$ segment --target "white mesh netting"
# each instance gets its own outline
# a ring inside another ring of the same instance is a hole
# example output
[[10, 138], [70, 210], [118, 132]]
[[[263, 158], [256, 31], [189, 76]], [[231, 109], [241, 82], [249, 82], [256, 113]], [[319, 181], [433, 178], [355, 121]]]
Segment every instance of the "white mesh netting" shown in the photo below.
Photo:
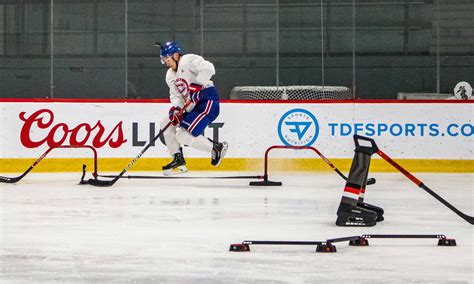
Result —
[[351, 91], [348, 87], [336, 86], [317, 86], [306, 86], [244, 86], [234, 87], [231, 92], [230, 97], [231, 99], [244, 100], [343, 100], [352, 99], [352, 95]]

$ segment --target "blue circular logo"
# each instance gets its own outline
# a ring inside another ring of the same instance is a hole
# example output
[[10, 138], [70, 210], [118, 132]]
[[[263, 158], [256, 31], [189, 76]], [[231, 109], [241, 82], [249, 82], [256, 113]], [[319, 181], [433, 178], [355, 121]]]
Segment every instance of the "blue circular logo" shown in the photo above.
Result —
[[284, 114], [280, 119], [278, 125], [278, 134], [280, 139], [285, 145], [290, 146], [309, 146], [313, 144], [316, 140], [318, 136], [319, 132], [319, 125], [314, 115], [310, 112], [304, 109], [292, 109]]

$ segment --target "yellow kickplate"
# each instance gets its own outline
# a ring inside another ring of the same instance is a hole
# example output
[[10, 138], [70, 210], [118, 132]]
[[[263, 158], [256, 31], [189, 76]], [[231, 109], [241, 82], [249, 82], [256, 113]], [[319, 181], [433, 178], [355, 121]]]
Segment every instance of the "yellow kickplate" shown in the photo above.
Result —
[[[435, 172], [470, 173], [474, 172], [474, 160], [456, 160], [398, 159], [394, 160], [410, 172]], [[248, 158], [225, 158], [219, 167], [215, 167], [210, 164], [210, 159], [198, 158], [186, 158], [187, 168], [191, 171], [210, 171], [214, 170], [223, 171], [255, 171], [263, 173], [264, 165], [264, 159]], [[269, 172], [276, 171], [306, 172], [319, 171], [334, 171], [323, 160], [316, 158], [295, 159], [279, 158], [269, 158]], [[33, 172], [82, 172], [82, 164], [86, 164], [89, 172], [93, 171], [94, 166], [92, 158], [44, 158], [33, 170]], [[0, 160], [0, 172], [5, 173], [21, 173], [27, 170], [37, 159], [21, 158], [5, 158]], [[140, 158], [133, 166], [130, 170], [135, 171], [161, 171], [162, 166], [170, 163], [170, 158]], [[99, 158], [98, 163], [98, 172], [119, 172], [124, 169], [133, 158]], [[396, 172], [397, 170], [383, 160], [379, 159], [371, 159], [370, 172]], [[341, 172], [348, 173], [353, 159], [329, 159]]]

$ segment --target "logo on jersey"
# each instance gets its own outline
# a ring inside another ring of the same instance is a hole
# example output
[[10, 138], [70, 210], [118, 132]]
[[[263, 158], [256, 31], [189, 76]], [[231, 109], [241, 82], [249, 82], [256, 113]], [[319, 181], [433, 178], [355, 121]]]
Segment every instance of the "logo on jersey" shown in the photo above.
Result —
[[462, 81], [455, 86], [454, 90], [454, 94], [457, 99], [462, 100], [467, 100], [472, 98], [472, 89], [471, 85], [468, 82]]
[[181, 78], [177, 78], [175, 81], [175, 85], [178, 91], [180, 92], [184, 99], [187, 99], [189, 94], [189, 85], [185, 79]]
[[280, 139], [285, 145], [290, 146], [309, 146], [313, 144], [316, 140], [318, 136], [319, 132], [319, 125], [317, 120], [313, 114], [308, 111], [304, 109], [294, 109], [285, 113], [280, 119], [278, 125], [278, 134]]

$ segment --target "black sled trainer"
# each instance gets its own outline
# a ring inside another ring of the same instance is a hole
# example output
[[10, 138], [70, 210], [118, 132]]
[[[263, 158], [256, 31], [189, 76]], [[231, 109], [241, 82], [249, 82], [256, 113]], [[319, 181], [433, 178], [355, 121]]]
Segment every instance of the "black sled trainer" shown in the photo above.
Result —
[[[377, 154], [383, 159], [399, 171], [419, 187], [425, 191], [447, 207], [463, 219], [472, 225], [474, 224], [473, 217], [462, 212], [444, 199], [405, 169], [377, 147], [376, 143], [373, 139], [357, 135], [353, 135], [356, 146], [355, 155], [352, 167], [349, 175], [341, 202], [337, 213], [338, 217], [336, 224], [342, 226], [373, 226], [377, 222], [382, 220], [383, 209], [363, 202], [363, 195], [365, 191], [365, 181], [368, 173], [368, 169], [370, 162], [370, 155]], [[364, 140], [370, 143], [370, 146], [363, 146], [359, 144], [359, 140]]]

